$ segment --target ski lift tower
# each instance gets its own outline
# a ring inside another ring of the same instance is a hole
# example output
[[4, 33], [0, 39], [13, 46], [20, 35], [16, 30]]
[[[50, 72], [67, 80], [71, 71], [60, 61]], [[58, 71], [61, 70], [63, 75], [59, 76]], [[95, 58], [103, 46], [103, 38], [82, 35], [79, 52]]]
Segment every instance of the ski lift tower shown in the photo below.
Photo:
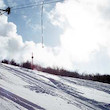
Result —
[[11, 8], [9, 7], [5, 9], [0, 9], [0, 15], [4, 15], [2, 14], [7, 13], [9, 15], [11, 12]]
[[32, 52], [32, 58], [31, 56], [32, 59], [31, 68], [33, 71], [33, 57], [34, 59], [33, 54]]

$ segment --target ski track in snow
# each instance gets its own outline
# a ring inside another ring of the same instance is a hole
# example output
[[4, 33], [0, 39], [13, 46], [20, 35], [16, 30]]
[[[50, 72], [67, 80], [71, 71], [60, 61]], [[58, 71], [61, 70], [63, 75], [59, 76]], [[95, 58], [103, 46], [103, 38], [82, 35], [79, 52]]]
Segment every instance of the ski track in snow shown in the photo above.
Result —
[[[45, 73], [30, 70], [18, 67], [16, 67], [8, 65], [0, 64], [0, 96], [7, 98], [9, 100], [13, 101], [13, 103], [16, 103], [26, 109], [31, 110], [57, 110], [55, 109], [64, 110], [110, 110], [110, 84], [106, 84], [98, 82], [89, 81], [81, 79], [71, 78], [64, 77], [52, 75]], [[16, 88], [14, 90], [14, 87], [17, 87], [17, 90], [15, 90]], [[5, 103], [0, 102], [0, 104], [2, 104], [3, 105]], [[30, 94], [30, 98], [29, 96]]]
[[0, 95], [5, 97], [11, 100], [24, 107], [25, 108], [26, 108], [30, 110], [35, 110], [35, 108], [42, 110], [46, 110], [45, 109], [41, 107], [26, 100], [8, 91], [0, 87]]

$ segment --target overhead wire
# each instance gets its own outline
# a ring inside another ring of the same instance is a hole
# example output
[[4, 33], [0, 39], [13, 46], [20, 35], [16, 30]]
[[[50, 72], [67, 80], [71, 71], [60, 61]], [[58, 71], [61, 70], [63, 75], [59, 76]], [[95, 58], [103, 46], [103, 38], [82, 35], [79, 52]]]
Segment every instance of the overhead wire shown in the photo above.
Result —
[[4, 13], [0, 13], [0, 16], [6, 13], [7, 12], [2, 12]]
[[44, 47], [43, 44], [43, 8], [44, 2], [42, 2], [41, 11], [41, 30], [42, 42], [42, 49]]
[[5, 13], [3, 9], [0, 9], [0, 16], [4, 14]]
[[[14, 5], [13, 6], [13, 2], [11, 7], [13, 8], [20, 7], [22, 6], [23, 8], [23, 6], [34, 5], [37, 3], [37, 4], [41, 2], [33, 2], [31, 3], [26, 4], [22, 4], [16, 5], [18, 4]], [[11, 4], [10, 3], [10, 5], [11, 5]]]
[[[12, 7], [12, 10], [16, 10], [20, 9], [29, 8], [33, 7], [40, 6], [42, 5], [42, 3], [32, 4], [34, 3], [31, 4], [22, 6], [21, 4], [21, 7], [16, 7], [18, 6]], [[60, 2], [65, 1], [63, 0], [56, 0], [58, 1], [45, 2], [43, 2], [43, 6], [44, 5], [49, 4]]]
[[6, 8], [4, 11], [4, 9], [0, 9], [0, 15], [4, 15], [2, 14], [7, 13], [9, 16], [10, 12], [10, 7]]
[[44, 5], [49, 4], [55, 3], [58, 2], [65, 1], [63, 0], [56, 0], [58, 1], [46, 2], [42, 1], [42, 3], [34, 4], [28, 4], [24, 6], [23, 5], [20, 7], [12, 7], [13, 10], [16, 10], [21, 9], [34, 7], [39, 6], [41, 6], [41, 32], [42, 46], [43, 49], [44, 45], [44, 38], [43, 33], [44, 35], [43, 22], [43, 11]]
[[43, 4], [31, 4], [33, 5], [29, 5], [20, 7], [14, 8], [12, 6], [12, 10], [17, 10], [21, 9], [30, 8], [42, 5]]
[[[43, 35], [44, 31], [43, 26], [43, 13], [44, 5], [49, 4], [60, 2], [65, 1], [63, 0], [58, 0], [56, 1], [46, 2], [42, 1], [42, 3], [34, 2], [31, 4], [19, 5], [10, 7], [11, 11], [14, 10], [16, 10], [28, 8], [39, 6], [41, 6], [41, 30], [42, 44], [42, 49], [44, 47], [43, 43], [44, 43], [43, 39], [44, 41]], [[3, 12], [5, 13], [0, 13], [0, 15], [2, 15], [7, 12]], [[36, 3], [38, 4], [35, 4]], [[18, 6], [18, 7], [17, 8], [17, 6]], [[19, 6], [20, 6], [20, 7], [19, 8]], [[2, 10], [2, 9], [1, 8], [1, 10]]]
[[[36, 2], [34, 2], [30, 4], [17, 5], [15, 6], [10, 6], [11, 11], [16, 10], [28, 8], [39, 6], [42, 6], [42, 3]], [[56, 0], [58, 1], [54, 1], [44, 2], [43, 0], [43, 5], [55, 3], [65, 1], [63, 0]], [[2, 15], [6, 13], [4, 12], [2, 13], [0, 13], [0, 15]], [[36, 3], [37, 3], [37, 4], [36, 5]], [[2, 10], [2, 9], [1, 8], [1, 10]]]

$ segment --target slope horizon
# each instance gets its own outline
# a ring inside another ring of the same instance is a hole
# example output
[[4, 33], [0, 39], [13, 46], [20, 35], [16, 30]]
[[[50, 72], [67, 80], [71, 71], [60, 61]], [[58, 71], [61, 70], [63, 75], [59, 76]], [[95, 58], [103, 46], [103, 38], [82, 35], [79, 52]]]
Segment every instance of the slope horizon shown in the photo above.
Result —
[[29, 69], [36, 70], [43, 72], [44, 72], [55, 75], [62, 76], [70, 77], [82, 79], [96, 81], [110, 84], [110, 75], [106, 74], [103, 75], [99, 73], [91, 73], [93, 74], [85, 73], [80, 73], [77, 71], [71, 71], [64, 69], [66, 68], [52, 67], [54, 68], [50, 67], [44, 67], [40, 65], [36, 64], [31, 64], [33, 63], [28, 61], [20, 63], [15, 62], [13, 59], [10, 61], [5, 59], [1, 61], [1, 63], [8, 64], [16, 66], [25, 68]]

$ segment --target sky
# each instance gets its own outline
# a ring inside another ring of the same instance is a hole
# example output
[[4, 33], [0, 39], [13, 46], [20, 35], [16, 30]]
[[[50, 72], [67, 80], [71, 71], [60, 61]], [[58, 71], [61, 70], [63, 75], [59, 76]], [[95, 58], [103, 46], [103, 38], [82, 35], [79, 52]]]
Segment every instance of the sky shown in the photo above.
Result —
[[[0, 9], [4, 9], [9, 6], [12, 7], [10, 15], [5, 14], [0, 17], [0, 60], [5, 59], [9, 59], [9, 60], [13, 59], [19, 62], [27, 61], [27, 60], [31, 61], [31, 56], [33, 51], [34, 57], [34, 63], [39, 64], [46, 67], [50, 66], [51, 67], [58, 67], [73, 71], [77, 71], [81, 73], [88, 73], [93, 74], [97, 73], [104, 74], [110, 74], [110, 12], [110, 0], [65, 0], [56, 3], [44, 5], [43, 16], [43, 27], [44, 47], [43, 49], [41, 44], [42, 40], [41, 27], [41, 6], [34, 7], [22, 9], [13, 9], [28, 4], [36, 3], [41, 3], [41, 0], [25, 0], [21, 1], [17, 0], [0, 0]], [[44, 0], [44, 2], [48, 2], [52, 0]]]

